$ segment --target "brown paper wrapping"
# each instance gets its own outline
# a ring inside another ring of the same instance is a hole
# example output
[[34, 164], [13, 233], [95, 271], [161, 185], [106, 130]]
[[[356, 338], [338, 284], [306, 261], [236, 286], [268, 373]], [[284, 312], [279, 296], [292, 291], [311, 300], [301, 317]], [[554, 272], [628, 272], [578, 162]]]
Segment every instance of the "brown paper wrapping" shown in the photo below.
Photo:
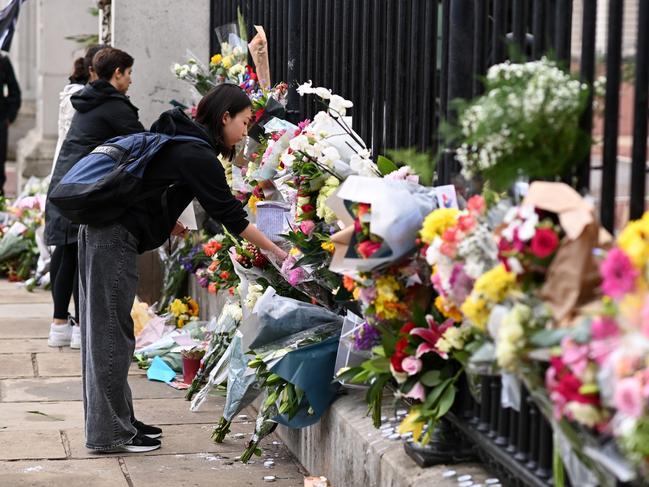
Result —
[[539, 293], [551, 309], [558, 326], [568, 325], [576, 309], [594, 300], [597, 296], [601, 280], [596, 259], [593, 254], [593, 248], [610, 243], [611, 239], [607, 232], [601, 230], [595, 216], [593, 207], [589, 204], [573, 189], [565, 183], [533, 182], [522, 204], [532, 205], [539, 209], [557, 214], [561, 226], [565, 236], [547, 272], [546, 280]]
[[257, 33], [248, 45], [252, 59], [256, 67], [256, 73], [258, 77], [258, 82], [261, 88], [265, 90], [270, 90], [271, 86], [271, 77], [269, 64], [268, 45], [266, 35], [263, 27], [255, 25]]

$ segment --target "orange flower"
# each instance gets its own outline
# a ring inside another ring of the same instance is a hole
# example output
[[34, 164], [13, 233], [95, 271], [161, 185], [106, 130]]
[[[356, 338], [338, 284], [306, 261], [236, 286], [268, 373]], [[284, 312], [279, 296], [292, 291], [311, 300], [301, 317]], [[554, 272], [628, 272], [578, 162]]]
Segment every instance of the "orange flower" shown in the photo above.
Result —
[[219, 288], [217, 284], [215, 282], [211, 282], [208, 286], [208, 292], [215, 295]]
[[230, 277], [230, 273], [227, 271], [223, 271], [223, 272], [219, 274], [219, 277], [224, 280], [228, 280]]
[[213, 273], [218, 269], [219, 261], [213, 261], [208, 267], [208, 271]]
[[353, 278], [347, 275], [343, 275], [343, 285], [346, 290], [350, 292], [353, 292], [356, 286]]

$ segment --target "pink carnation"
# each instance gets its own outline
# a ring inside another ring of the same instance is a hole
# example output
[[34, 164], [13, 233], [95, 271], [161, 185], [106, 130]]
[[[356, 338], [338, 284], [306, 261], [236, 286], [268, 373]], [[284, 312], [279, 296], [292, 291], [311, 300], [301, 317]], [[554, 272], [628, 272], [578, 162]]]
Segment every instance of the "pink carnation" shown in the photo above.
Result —
[[617, 299], [630, 292], [634, 291], [635, 287], [635, 282], [639, 274], [633, 266], [632, 262], [625, 252], [618, 248], [615, 248], [610, 251], [600, 267], [600, 272], [602, 276], [602, 289], [605, 294], [613, 298]]

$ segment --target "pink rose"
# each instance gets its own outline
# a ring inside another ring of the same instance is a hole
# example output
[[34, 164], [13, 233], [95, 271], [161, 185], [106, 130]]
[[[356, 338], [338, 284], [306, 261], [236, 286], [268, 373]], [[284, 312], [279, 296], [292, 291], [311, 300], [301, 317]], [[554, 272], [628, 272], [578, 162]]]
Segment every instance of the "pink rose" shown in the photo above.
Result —
[[402, 367], [405, 372], [410, 376], [414, 375], [420, 372], [422, 367], [422, 361], [416, 357], [410, 356], [405, 358], [402, 362]]
[[614, 403], [617, 410], [631, 417], [638, 418], [642, 416], [644, 407], [642, 395], [642, 386], [639, 380], [634, 377], [631, 377], [620, 380], [616, 386], [614, 396]]
[[369, 258], [380, 249], [382, 244], [378, 242], [374, 242], [370, 240], [359, 243], [357, 249], [358, 253], [364, 258]]
[[425, 390], [423, 386], [420, 382], [417, 382], [412, 388], [405, 396], [405, 397], [409, 398], [423, 402], [426, 398]]
[[315, 227], [315, 223], [311, 220], [306, 220], [300, 223], [300, 229], [305, 235], [310, 236], [313, 231], [314, 231]]

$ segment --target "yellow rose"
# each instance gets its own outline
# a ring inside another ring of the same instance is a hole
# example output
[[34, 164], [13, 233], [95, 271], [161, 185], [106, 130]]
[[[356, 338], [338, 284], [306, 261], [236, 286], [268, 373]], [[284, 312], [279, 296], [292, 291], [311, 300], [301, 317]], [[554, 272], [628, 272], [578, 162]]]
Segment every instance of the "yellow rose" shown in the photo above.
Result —
[[221, 54], [220, 53], [218, 54], [213, 55], [210, 61], [212, 65], [217, 65], [221, 62], [223, 58]]
[[231, 55], [223, 58], [222, 59], [222, 66], [226, 69], [230, 69], [233, 65], [233, 58]]

